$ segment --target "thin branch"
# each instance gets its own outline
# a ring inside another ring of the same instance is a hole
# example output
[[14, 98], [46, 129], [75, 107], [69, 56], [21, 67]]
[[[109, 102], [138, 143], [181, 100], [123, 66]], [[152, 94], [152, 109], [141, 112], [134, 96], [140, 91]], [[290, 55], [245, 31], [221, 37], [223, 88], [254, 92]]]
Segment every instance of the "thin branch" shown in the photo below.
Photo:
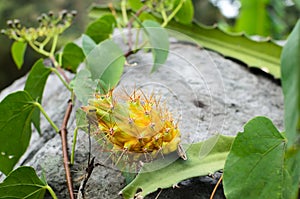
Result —
[[88, 168], [87, 166], [86, 171], [85, 177], [80, 186], [79, 190], [82, 198], [84, 198], [85, 192], [85, 188], [88, 181], [95, 167], [94, 161], [95, 157], [94, 156], [88, 164]]
[[70, 199], [74, 199], [73, 183], [72, 181], [70, 169], [69, 164], [68, 152], [67, 147], [67, 125], [72, 109], [73, 105], [71, 100], [68, 101], [68, 106], [66, 111], [60, 131], [61, 138], [62, 144], [63, 155], [64, 165], [66, 175], [67, 185], [70, 197]]
[[128, 55], [124, 57], [128, 57], [130, 55], [129, 53], [132, 52], [131, 55], [133, 53], [132, 49], [132, 31], [131, 33], [133, 23], [136, 18], [145, 10], [149, 7], [146, 5], [145, 5], [137, 11], [134, 16], [131, 17], [127, 25], [128, 29], [128, 44], [129, 50], [127, 51], [129, 52], [125, 54], [129, 54]]
[[222, 180], [223, 176], [223, 174], [222, 174], [214, 188], [212, 193], [211, 194], [210, 199], [213, 199], [214, 196], [218, 187]]

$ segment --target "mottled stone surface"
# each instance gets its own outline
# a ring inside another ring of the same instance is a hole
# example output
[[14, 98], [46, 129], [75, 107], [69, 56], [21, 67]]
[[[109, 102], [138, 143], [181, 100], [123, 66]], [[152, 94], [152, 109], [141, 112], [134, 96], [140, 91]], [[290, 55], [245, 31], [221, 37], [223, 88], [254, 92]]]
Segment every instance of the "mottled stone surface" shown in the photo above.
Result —
[[[136, 88], [142, 87], [146, 93], [158, 93], [166, 103], [169, 108], [180, 121], [179, 125], [184, 143], [192, 143], [204, 140], [217, 133], [228, 135], [236, 135], [247, 121], [255, 116], [262, 115], [269, 117], [279, 129], [283, 130], [283, 98], [281, 88], [271, 80], [259, 74], [253, 74], [245, 67], [223, 57], [216, 53], [202, 49], [193, 45], [172, 41], [170, 49], [170, 54], [166, 63], [156, 72], [150, 73], [152, 62], [152, 54], [143, 52], [131, 56], [128, 61], [130, 66], [126, 66], [120, 85], [116, 90], [125, 89], [129, 92]], [[65, 175], [62, 160], [60, 136], [55, 132], [42, 116], [41, 125], [43, 136], [39, 137], [37, 132], [33, 132], [30, 146], [21, 160], [20, 164], [33, 166], [39, 173], [43, 170], [47, 176], [48, 182], [60, 198], [67, 198], [67, 192], [65, 182]], [[119, 198], [118, 193], [125, 185], [124, 179], [119, 171], [103, 167], [96, 167], [86, 189], [87, 198]], [[52, 74], [47, 83], [43, 100], [43, 105], [50, 118], [60, 127], [70, 95], [57, 78]], [[181, 189], [169, 189], [162, 192], [159, 198], [194, 198], [207, 198], [217, 180], [209, 177], [201, 177], [181, 182]], [[76, 148], [75, 165], [71, 167], [72, 173], [75, 180], [75, 190], [77, 191], [87, 163], [88, 151], [88, 136], [83, 132], [79, 131]], [[13, 85], [1, 92], [0, 97], [1, 101], [8, 93], [23, 89], [25, 77], [16, 81]], [[92, 153], [96, 158], [96, 162], [103, 162], [108, 156], [101, 153], [97, 144], [93, 140]], [[69, 121], [68, 129], [69, 147], [71, 148], [73, 132], [75, 128], [75, 111]], [[220, 188], [217, 198], [222, 198], [222, 192]], [[156, 192], [147, 198], [155, 198]], [[81, 106], [77, 101], [75, 109]]]

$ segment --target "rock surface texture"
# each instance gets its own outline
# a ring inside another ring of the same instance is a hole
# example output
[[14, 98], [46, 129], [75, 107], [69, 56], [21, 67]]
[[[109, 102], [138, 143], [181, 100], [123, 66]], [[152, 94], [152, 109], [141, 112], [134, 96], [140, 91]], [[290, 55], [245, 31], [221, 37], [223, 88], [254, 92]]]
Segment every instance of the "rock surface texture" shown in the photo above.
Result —
[[[179, 125], [184, 143], [191, 143], [205, 140], [215, 134], [234, 135], [243, 130], [243, 125], [253, 117], [261, 115], [269, 117], [279, 129], [283, 130], [283, 98], [281, 87], [273, 81], [260, 74], [253, 74], [246, 68], [213, 52], [205, 50], [191, 44], [172, 41], [167, 62], [154, 73], [150, 73], [152, 65], [152, 54], [141, 51], [134, 55], [130, 56], [117, 90], [125, 89], [129, 92], [136, 88], [141, 88], [148, 93], [154, 92], [161, 96], [169, 108], [179, 120]], [[44, 170], [49, 184], [54, 190], [59, 198], [68, 198], [62, 158], [60, 135], [56, 133], [41, 115], [42, 137], [38, 136], [37, 132], [33, 132], [30, 145], [26, 153], [21, 159], [20, 164], [33, 166], [41, 174]], [[125, 185], [124, 179], [119, 171], [100, 166], [95, 168], [86, 188], [86, 198], [122, 198], [117, 194]], [[47, 113], [57, 126], [61, 125], [69, 97], [69, 93], [54, 75], [50, 75], [44, 92], [43, 105]], [[172, 188], [162, 191], [159, 198], [208, 198], [220, 173], [215, 173], [216, 179], [209, 177], [200, 177], [187, 180], [180, 183], [180, 188]], [[76, 193], [87, 165], [88, 151], [88, 137], [85, 132], [79, 131], [76, 148], [75, 163], [71, 168], [74, 181], [74, 186]], [[75, 110], [81, 106], [77, 101], [68, 124], [68, 132], [69, 150], [73, 144], [72, 135], [75, 128]], [[26, 77], [16, 81], [13, 85], [2, 91], [0, 97], [1, 101], [8, 93], [23, 89]], [[96, 157], [95, 162], [102, 162], [108, 157], [100, 152], [99, 147], [94, 140], [92, 147], [92, 155]], [[215, 198], [223, 198], [221, 188]], [[153, 193], [146, 198], [155, 198], [158, 193]]]

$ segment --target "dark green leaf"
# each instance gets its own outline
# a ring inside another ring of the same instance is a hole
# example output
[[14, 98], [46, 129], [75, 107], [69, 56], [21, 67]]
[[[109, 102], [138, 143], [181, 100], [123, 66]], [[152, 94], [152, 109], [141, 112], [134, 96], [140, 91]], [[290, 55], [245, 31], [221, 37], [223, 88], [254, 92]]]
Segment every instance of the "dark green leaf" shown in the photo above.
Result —
[[89, 56], [87, 55], [96, 47], [96, 43], [88, 36], [84, 34], [82, 36], [82, 49], [85, 56]]
[[299, 187], [300, 171], [300, 106], [300, 21], [299, 19], [292, 32], [289, 37], [287, 42], [284, 47], [281, 58], [281, 69], [282, 77], [281, 79], [284, 96], [285, 118], [284, 116], [285, 124], [286, 134], [288, 141], [288, 149], [286, 155], [286, 170], [285, 181], [286, 187], [285, 194], [285, 198], [296, 198]]
[[[266, 72], [272, 74], [276, 78], [280, 78], [280, 58], [282, 47], [269, 40], [258, 42], [246, 37], [244, 34], [232, 34], [226, 33], [221, 30], [217, 27], [208, 27], [201, 25], [197, 24], [183, 25], [172, 21], [168, 23], [167, 27], [176, 31], [171, 31], [172, 36], [176, 37], [180, 40], [186, 40], [190, 42], [195, 42], [202, 46], [206, 48], [211, 49], [224, 55], [225, 56], [231, 57], [241, 61], [245, 63], [250, 67], [256, 67], [261, 69]], [[183, 34], [188, 36], [182, 37]]]
[[31, 167], [22, 166], [15, 170], [10, 173], [2, 183], [0, 183], [0, 198], [5, 198], [10, 199], [17, 198], [36, 199], [40, 199], [44, 198], [45, 193], [48, 188], [48, 185], [44, 183], [40, 180], [35, 172], [35, 170]]
[[114, 16], [111, 14], [107, 14], [105, 15], [104, 15], [97, 20], [93, 22], [87, 27], [86, 34], [87, 35], [93, 39], [97, 44], [106, 39], [108, 39], [113, 32], [116, 22]]
[[192, 0], [182, 0], [178, 0], [179, 4], [182, 1], [183, 1], [182, 6], [175, 16], [175, 19], [179, 22], [184, 24], [188, 24], [192, 22], [194, 14], [194, 10]]
[[237, 20], [235, 28], [234, 28], [236, 32], [245, 32], [250, 35], [255, 35], [268, 36], [272, 33], [270, 31], [271, 25], [271, 21], [269, 16], [267, 7], [270, 6], [270, 0], [250, 0], [252, 1], [246, 0], [241, 0], [241, 11]]
[[244, 128], [244, 132], [238, 134], [233, 144], [230, 152], [225, 163], [223, 184], [226, 197], [231, 199], [240, 198], [246, 199], [247, 198], [251, 199], [256, 198], [283, 198], [282, 195], [284, 184], [283, 185], [284, 165], [284, 158], [286, 143], [287, 142], [284, 136], [280, 133], [269, 119], [264, 117], [256, 117], [247, 123]]
[[169, 39], [167, 31], [163, 28], [158, 23], [154, 21], [147, 20], [142, 23], [142, 24], [145, 31], [147, 37], [148, 37], [152, 50], [153, 57], [154, 61], [154, 66], [153, 64], [152, 72], [156, 71], [161, 64], [164, 64], [168, 56], [169, 46]]
[[74, 73], [76, 73], [77, 68], [81, 62], [83, 62], [85, 57], [83, 52], [81, 48], [75, 44], [73, 43], [69, 43], [64, 47], [62, 57], [62, 68], [66, 69]]
[[22, 66], [24, 61], [24, 55], [26, 50], [27, 44], [28, 43], [16, 41], [12, 44], [11, 51], [13, 59], [16, 64], [19, 70]]
[[300, 20], [299, 20], [293, 30], [289, 37], [287, 42], [284, 47], [281, 58], [281, 67], [282, 77], [281, 79], [284, 96], [285, 114], [285, 123], [286, 133], [288, 140], [288, 147], [296, 143], [300, 146]]
[[[43, 61], [43, 59], [39, 59], [34, 65], [30, 71], [30, 72], [26, 81], [24, 90], [28, 92], [30, 94], [32, 98], [36, 100], [41, 104], [42, 102], [43, 93], [46, 82], [48, 77], [51, 72], [51, 69], [44, 66]], [[32, 121], [39, 133], [41, 133], [40, 126], [40, 110], [37, 108], [35, 108], [32, 118]]]
[[96, 46], [90, 53], [87, 57], [87, 66], [90, 71], [92, 76], [91, 76], [93, 80], [100, 80], [104, 82], [107, 87], [106, 89], [112, 88], [116, 86], [119, 81], [122, 74], [125, 61], [125, 58], [121, 49], [111, 40], [105, 40]]
[[[253, 40], [242, 33], [236, 34], [230, 34], [223, 31], [217, 26], [206, 26], [199, 24], [191, 23], [193, 24], [181, 24], [173, 20], [168, 23], [167, 28], [176, 31], [169, 31], [170, 36], [175, 37], [182, 41], [194, 42], [198, 44], [202, 47], [210, 49], [215, 51], [225, 56], [233, 58], [242, 61], [250, 67], [254, 67], [259, 68], [264, 71], [271, 74], [276, 78], [280, 78], [280, 58], [282, 47], [273, 42], [272, 40], [268, 39], [259, 42]], [[102, 7], [98, 7], [94, 6], [91, 11], [91, 15], [94, 17], [98, 16], [103, 13], [110, 12], [109, 8]], [[162, 20], [157, 17], [156, 16], [157, 20]]]
[[128, 0], [128, 4], [130, 8], [134, 11], [137, 11], [143, 7], [144, 5], [141, 1], [133, 0]]
[[24, 153], [28, 147], [31, 135], [31, 123], [32, 115], [35, 107], [33, 103], [32, 105], [33, 100], [27, 92], [23, 91], [19, 91], [6, 96], [0, 104], [0, 142], [1, 140], [0, 149], [0, 171], [7, 175], [13, 168], [20, 158]]
[[95, 92], [97, 84], [97, 81], [91, 79], [91, 75], [90, 71], [86, 69], [81, 69], [83, 70], [80, 70], [72, 81], [71, 81], [70, 85], [73, 89], [79, 101], [82, 102], [83, 105], [87, 105], [88, 101], [88, 99], [92, 97]]
[[[165, 188], [170, 187], [175, 184], [185, 179], [197, 176], [202, 176], [210, 174], [214, 172], [223, 168], [227, 155], [229, 152], [232, 143], [235, 137], [231, 137], [219, 135], [214, 137], [213, 137], [206, 141], [198, 143], [192, 144], [188, 149], [186, 153], [188, 158], [187, 160], [178, 159], [170, 164], [170, 159], [174, 158], [174, 155], [167, 156], [163, 159], [154, 161], [155, 162], [144, 164], [140, 172], [134, 180], [124, 188], [121, 192], [124, 198], [134, 198], [135, 193], [140, 189], [142, 190], [141, 196], [144, 196], [150, 193], [155, 191], [159, 188]], [[209, 152], [206, 147], [210, 148]], [[204, 150], [206, 152], [201, 152]]]
[[143, 12], [143, 13], [139, 15], [138, 19], [142, 22], [146, 20], [156, 21], [157, 20], [152, 14], [145, 12]]
[[288, 150], [287, 150], [285, 155], [284, 176], [282, 185], [283, 184], [284, 185], [283, 196], [282, 198], [294, 198], [294, 199], [298, 198], [299, 187], [300, 169], [300, 150], [298, 149], [292, 148]]

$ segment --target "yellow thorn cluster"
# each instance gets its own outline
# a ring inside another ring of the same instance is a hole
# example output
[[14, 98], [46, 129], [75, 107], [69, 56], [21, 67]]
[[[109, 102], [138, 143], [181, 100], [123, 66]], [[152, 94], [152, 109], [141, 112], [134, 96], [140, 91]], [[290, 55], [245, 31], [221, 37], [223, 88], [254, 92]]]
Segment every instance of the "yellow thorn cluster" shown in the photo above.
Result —
[[89, 105], [81, 108], [89, 115], [93, 114], [94, 122], [98, 128], [94, 135], [104, 135], [104, 138], [112, 144], [114, 150], [125, 151], [129, 153], [136, 153], [137, 155], [148, 154], [154, 157], [159, 153], [167, 154], [177, 150], [180, 140], [180, 132], [169, 111], [160, 104], [159, 100], [155, 99], [153, 95], [147, 97], [141, 90], [135, 91], [124, 100], [116, 99], [113, 96], [113, 91], [108, 92], [108, 94], [104, 95], [96, 94], [94, 99], [89, 99]]

